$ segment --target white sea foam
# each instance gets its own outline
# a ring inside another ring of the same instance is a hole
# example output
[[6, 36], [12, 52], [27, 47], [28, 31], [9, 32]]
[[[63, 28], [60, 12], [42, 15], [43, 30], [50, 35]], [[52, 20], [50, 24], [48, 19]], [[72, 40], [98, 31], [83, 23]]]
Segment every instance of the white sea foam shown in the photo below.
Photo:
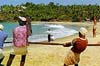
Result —
[[62, 25], [46, 25], [47, 27], [52, 28], [66, 28]]
[[53, 34], [55, 38], [61, 38], [67, 36], [73, 35], [73, 34], [77, 33], [77, 31], [73, 29], [65, 28], [61, 28], [59, 29], [53, 30], [52, 33]]
[[[51, 34], [56, 38], [61, 38], [67, 36], [73, 35], [73, 34], [77, 33], [77, 31], [73, 29], [67, 28], [65, 26], [61, 25], [50, 25], [52, 24], [48, 25], [50, 24], [45, 24], [44, 28], [48, 28], [46, 29], [51, 28], [51, 29], [54, 28], [56, 29], [51, 30]], [[29, 41], [34, 41], [32, 42], [37, 41], [46, 41], [47, 39], [48, 30], [47, 30], [41, 34], [34, 35], [29, 38]]]
[[[47, 32], [49, 27], [51, 30], [52, 35], [56, 38], [61, 38], [67, 36], [73, 35], [74, 34], [78, 32], [73, 28], [69, 28], [63, 25], [49, 24], [42, 24], [38, 23], [36, 24], [32, 24], [32, 29], [33, 33], [32, 36], [29, 37], [29, 41], [36, 42], [43, 41], [47, 41], [48, 39], [47, 40], [48, 34]], [[13, 44], [11, 43], [7, 43], [9, 44], [5, 44], [5, 46], [10, 46]], [[12, 37], [11, 37], [6, 40], [8, 41], [12, 41]]]

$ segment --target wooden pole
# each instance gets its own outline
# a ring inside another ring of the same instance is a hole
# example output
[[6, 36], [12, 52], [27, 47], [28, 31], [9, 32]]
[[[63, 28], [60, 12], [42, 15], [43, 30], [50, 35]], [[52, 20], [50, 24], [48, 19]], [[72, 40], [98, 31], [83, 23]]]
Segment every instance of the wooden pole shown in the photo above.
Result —
[[[47, 45], [65, 45], [62, 43], [56, 43], [44, 42], [29, 42], [29, 44], [34, 44]], [[100, 46], [100, 44], [88, 44], [88, 46]], [[13, 43], [11, 42], [4, 42], [7, 43]]]
[[44, 42], [28, 42], [31, 44], [37, 44], [48, 45], [63, 45], [63, 42], [62, 44], [60, 43], [56, 43]]

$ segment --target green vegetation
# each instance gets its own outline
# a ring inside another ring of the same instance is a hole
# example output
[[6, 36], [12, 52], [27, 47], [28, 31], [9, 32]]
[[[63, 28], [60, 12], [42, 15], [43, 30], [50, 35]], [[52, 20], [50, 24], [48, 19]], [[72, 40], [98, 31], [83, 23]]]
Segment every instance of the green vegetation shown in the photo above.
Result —
[[35, 4], [28, 2], [27, 3], [19, 5], [14, 6], [12, 5], [6, 5], [0, 6], [0, 22], [7, 21], [14, 21], [14, 18], [20, 15], [22, 16], [29, 15], [31, 17], [32, 21], [67, 21], [65, 22], [70, 21], [74, 21], [72, 22], [78, 21], [82, 21], [88, 19], [89, 19], [93, 16], [96, 16], [99, 20], [100, 16], [100, 6], [96, 4], [97, 5], [65, 5], [67, 6], [63, 5], [59, 5], [59, 3], [55, 4], [52, 2], [51, 2], [48, 4]]

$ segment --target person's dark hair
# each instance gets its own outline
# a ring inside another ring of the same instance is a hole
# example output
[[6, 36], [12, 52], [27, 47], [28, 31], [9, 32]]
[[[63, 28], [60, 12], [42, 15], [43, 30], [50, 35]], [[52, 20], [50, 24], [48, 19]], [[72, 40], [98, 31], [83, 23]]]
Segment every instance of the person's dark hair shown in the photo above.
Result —
[[79, 37], [84, 37], [86, 36], [82, 35], [79, 31]]
[[47, 30], [50, 31], [50, 28]]
[[96, 19], [96, 16], [92, 16], [91, 19], [92, 20]]
[[19, 25], [24, 26], [22, 25], [26, 25], [26, 21], [21, 21], [23, 20], [18, 19]]

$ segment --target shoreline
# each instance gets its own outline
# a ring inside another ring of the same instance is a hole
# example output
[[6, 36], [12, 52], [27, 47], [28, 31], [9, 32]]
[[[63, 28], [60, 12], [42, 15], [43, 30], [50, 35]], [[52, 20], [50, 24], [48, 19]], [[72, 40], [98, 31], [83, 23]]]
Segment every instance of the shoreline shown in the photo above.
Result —
[[[30, 44], [28, 47], [28, 51], [29, 53], [27, 55], [25, 66], [63, 66], [63, 62], [66, 55], [68, 51], [71, 47], [65, 47], [56, 45], [58, 46], [56, 46], [52, 45], [54, 46], [50, 45], [42, 45]], [[100, 55], [99, 57], [100, 53], [100, 46], [96, 47], [97, 46], [88, 46], [86, 50], [81, 54], [81, 58], [79, 64], [79, 66], [99, 66], [100, 64]], [[74, 25], [81, 26], [85, 26], [88, 30], [87, 38], [89, 43], [96, 43], [100, 42], [100, 29], [99, 31], [100, 27], [100, 23], [97, 24], [97, 35], [94, 39], [92, 36], [92, 23], [63, 23], [61, 24]], [[77, 37], [79, 35], [77, 34], [74, 35], [62, 38], [56, 39], [57, 40], [50, 42], [53, 43], [51, 42], [58, 43], [63, 43], [72, 41], [72, 39]], [[7, 48], [9, 49], [5, 48], [4, 49], [4, 53], [5, 57], [2, 63], [2, 64], [6, 65], [7, 61], [9, 57], [10, 51], [12, 48], [12, 47]], [[12, 64], [12, 66], [15, 66], [15, 64], [18, 66], [19, 66], [20, 60], [20, 55], [17, 55]]]

